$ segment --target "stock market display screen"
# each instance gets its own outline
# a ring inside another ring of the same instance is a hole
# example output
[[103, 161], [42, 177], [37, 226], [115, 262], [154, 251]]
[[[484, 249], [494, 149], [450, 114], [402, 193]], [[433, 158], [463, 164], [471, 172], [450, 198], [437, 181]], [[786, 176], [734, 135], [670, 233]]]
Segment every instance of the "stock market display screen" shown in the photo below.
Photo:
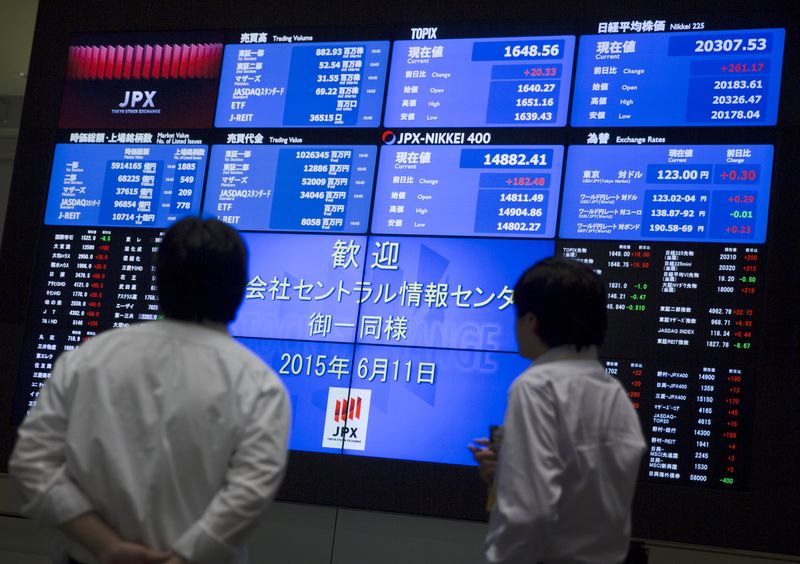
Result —
[[529, 364], [516, 353], [512, 288], [521, 271], [545, 256], [560, 255], [587, 263], [603, 276], [608, 288], [609, 335], [600, 355], [609, 372], [622, 382], [639, 415], [649, 446], [640, 478], [645, 482], [747, 491], [760, 344], [764, 329], [764, 267], [771, 238], [770, 221], [785, 30], [781, 27], [676, 25], [657, 19], [596, 23], [590, 34], [560, 26], [548, 33], [513, 35], [506, 28], [381, 27], [363, 33], [322, 29], [78, 35], [73, 35], [38, 250], [16, 411], [18, 421], [34, 403], [58, 355], [101, 331], [160, 317], [152, 258], [165, 228], [186, 214], [214, 217], [240, 230], [250, 250], [246, 295], [230, 334], [274, 368], [290, 392], [294, 413], [290, 447], [298, 451], [459, 465], [474, 464], [465, 445], [502, 421], [508, 386]]

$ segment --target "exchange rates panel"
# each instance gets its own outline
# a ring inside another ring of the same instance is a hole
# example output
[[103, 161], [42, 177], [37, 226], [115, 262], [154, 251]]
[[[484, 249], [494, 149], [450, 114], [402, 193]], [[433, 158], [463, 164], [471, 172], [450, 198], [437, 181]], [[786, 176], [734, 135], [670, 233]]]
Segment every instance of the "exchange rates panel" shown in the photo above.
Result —
[[220, 127], [379, 127], [388, 59], [389, 41], [365, 41], [340, 43], [276, 44], [227, 45], [223, 61], [215, 126]]
[[273, 230], [365, 233], [367, 229], [372, 193], [376, 152], [376, 146], [308, 146], [296, 147], [241, 145], [217, 145], [212, 148], [204, 207], [204, 211], [239, 229], [264, 231]]
[[480, 236], [501, 237], [553, 237], [555, 233], [560, 178], [563, 158], [563, 145], [538, 146], [518, 145], [514, 146], [489, 146], [478, 148], [467, 146], [424, 146], [414, 147], [386, 146], [382, 147], [371, 230], [376, 233]]
[[776, 28], [751, 30], [581, 36], [577, 63], [572, 118], [572, 126], [696, 126], [775, 125], [777, 118], [785, 29]]
[[165, 228], [176, 220], [199, 211], [207, 154], [207, 145], [189, 145], [57, 144], [55, 153], [45, 218], [45, 224], [63, 226], [145, 227]]
[[384, 122], [385, 127], [481, 127], [485, 126], [525, 127], [562, 126], [566, 124], [575, 36], [551, 36], [478, 39], [450, 39], [431, 41], [396, 41], [394, 46]]
[[764, 243], [766, 235], [773, 152], [772, 145], [694, 145], [684, 146], [570, 146], [564, 184], [564, 203], [561, 214], [560, 237], [567, 238], [645, 240], [671, 240], [732, 243]]

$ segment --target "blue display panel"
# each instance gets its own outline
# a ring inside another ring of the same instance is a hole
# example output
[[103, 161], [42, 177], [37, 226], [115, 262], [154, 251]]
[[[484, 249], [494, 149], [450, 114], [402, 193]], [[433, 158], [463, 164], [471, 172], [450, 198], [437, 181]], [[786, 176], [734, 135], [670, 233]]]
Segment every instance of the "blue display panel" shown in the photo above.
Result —
[[652, 146], [570, 146], [568, 150], [559, 236], [564, 238], [591, 239], [650, 240], [700, 242], [741, 242], [764, 243], [766, 235], [773, 153], [772, 145], [726, 145]]
[[[458, 350], [357, 345], [346, 344], [238, 338], [240, 342], [272, 366], [287, 388], [291, 399], [293, 415], [290, 446], [292, 450], [349, 454], [467, 465], [475, 464], [465, 446], [477, 437], [484, 436], [489, 425], [502, 423], [508, 388], [513, 380], [529, 366], [530, 361], [512, 353]], [[415, 437], [414, 441], [405, 440], [409, 435]]]
[[394, 43], [384, 123], [387, 127], [479, 127], [485, 126], [526, 127], [564, 126], [566, 122], [575, 40], [575, 36], [548, 36], [475, 39], [451, 39], [431, 41], [398, 41]]
[[379, 127], [389, 48], [389, 41], [364, 41], [332, 43], [226, 45], [224, 55], [215, 123], [216, 127]]
[[198, 215], [208, 148], [204, 145], [56, 144], [45, 218], [45, 224], [65, 226], [132, 227], [165, 228], [176, 220], [188, 215]]
[[581, 36], [579, 48], [571, 122], [573, 126], [692, 126], [775, 125], [777, 118], [785, 29], [758, 29], [754, 30], [686, 32]]
[[563, 146], [486, 146], [458, 146], [386, 146], [382, 148], [372, 222], [372, 233], [486, 236], [497, 237], [553, 237], [555, 233], [559, 187], [563, 158]]
[[243, 302], [236, 319], [230, 326], [231, 334], [238, 337], [255, 337], [353, 343], [355, 339], [359, 292], [366, 256], [366, 236], [305, 235], [242, 233], [250, 255], [248, 282]]
[[360, 425], [357, 435], [364, 440], [360, 443], [345, 443], [344, 452], [348, 454], [466, 465], [475, 464], [466, 446], [476, 438], [486, 436], [489, 424], [502, 424], [508, 392], [511, 381], [529, 366], [530, 361], [515, 354], [494, 352], [357, 345], [354, 363], [351, 397], [369, 397], [368, 425], [363, 425], [364, 413], [362, 408], [361, 420], [350, 420], [348, 426]]
[[435, 347], [517, 352], [512, 301], [512, 285], [526, 268], [543, 258], [553, 255], [555, 246], [553, 241], [480, 239], [456, 239], [409, 237], [370, 237], [366, 272], [358, 300], [360, 304], [357, 337], [359, 343]]
[[373, 146], [301, 146], [293, 147], [250, 145], [220, 145], [212, 147], [204, 207], [204, 212], [243, 230], [272, 230], [364, 233], [367, 229], [377, 148]]
[[338, 453], [342, 450], [341, 440], [333, 446], [324, 446], [323, 436], [329, 392], [331, 388], [337, 389], [349, 387], [352, 367], [354, 344], [347, 344], [238, 338], [238, 340], [270, 365], [282, 380], [289, 394], [292, 407], [292, 423], [289, 448], [295, 450]]

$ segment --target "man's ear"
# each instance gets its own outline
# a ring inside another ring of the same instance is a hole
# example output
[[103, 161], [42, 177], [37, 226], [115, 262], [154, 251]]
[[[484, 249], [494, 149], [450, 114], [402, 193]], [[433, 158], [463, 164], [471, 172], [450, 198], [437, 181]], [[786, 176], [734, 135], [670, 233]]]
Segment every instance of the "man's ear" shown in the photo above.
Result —
[[522, 322], [525, 329], [530, 332], [534, 334], [539, 335], [539, 324], [538, 319], [533, 313], [529, 312], [522, 315]]
[[531, 314], [531, 327], [532, 331], [538, 336], [536, 337], [540, 337], [540, 325], [538, 319], [535, 315]]

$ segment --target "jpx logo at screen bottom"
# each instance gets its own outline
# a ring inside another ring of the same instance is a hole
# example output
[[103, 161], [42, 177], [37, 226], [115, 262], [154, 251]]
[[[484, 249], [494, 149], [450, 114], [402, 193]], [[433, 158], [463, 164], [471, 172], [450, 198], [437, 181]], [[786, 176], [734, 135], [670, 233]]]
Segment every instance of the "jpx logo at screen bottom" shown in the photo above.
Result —
[[365, 450], [371, 394], [371, 390], [365, 389], [354, 389], [331, 387], [329, 391], [322, 446], [326, 448], [343, 448], [353, 450]]

